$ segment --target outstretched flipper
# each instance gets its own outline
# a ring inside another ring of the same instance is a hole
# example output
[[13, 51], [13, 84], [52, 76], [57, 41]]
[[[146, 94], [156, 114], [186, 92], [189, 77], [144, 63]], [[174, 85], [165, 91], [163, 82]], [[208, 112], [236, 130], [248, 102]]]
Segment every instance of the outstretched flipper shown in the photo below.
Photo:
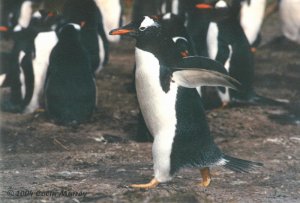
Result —
[[227, 75], [214, 71], [207, 70], [203, 69], [199, 69], [193, 68], [195, 69], [179, 69], [175, 72], [173, 74], [172, 80], [176, 82], [178, 84], [184, 87], [191, 88], [195, 88], [201, 86], [219, 86], [231, 88], [237, 90], [240, 85], [238, 81]]
[[226, 70], [224, 66], [220, 63], [206, 57], [196, 56], [191, 57], [186, 57], [179, 63], [178, 67], [172, 68], [173, 74], [172, 80], [178, 84], [184, 87], [191, 88], [195, 88], [201, 86], [219, 86], [226, 87], [238, 90], [241, 84], [236, 80], [228, 75]]

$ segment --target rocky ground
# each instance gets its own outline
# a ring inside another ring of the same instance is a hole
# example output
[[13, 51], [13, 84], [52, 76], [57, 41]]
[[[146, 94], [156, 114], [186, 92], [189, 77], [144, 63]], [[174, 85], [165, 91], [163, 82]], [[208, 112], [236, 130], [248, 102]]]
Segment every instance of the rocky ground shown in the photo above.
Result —
[[[134, 42], [126, 39], [117, 44], [112, 46], [110, 64], [97, 76], [98, 94], [98, 109], [90, 123], [74, 127], [57, 126], [41, 113], [26, 115], [7, 113], [1, 112], [1, 119], [0, 196], [1, 202], [179, 202], [300, 202], [300, 123], [293, 119], [293, 113], [297, 113], [297, 108], [288, 109], [276, 106], [246, 106], [223, 109], [216, 109], [207, 113], [209, 123], [216, 142], [224, 152], [231, 155], [264, 163], [264, 167], [250, 174], [240, 174], [219, 168], [212, 168], [212, 183], [207, 189], [197, 185], [201, 180], [198, 169], [182, 169], [171, 182], [159, 185], [156, 189], [148, 190], [138, 190], [127, 187], [132, 183], [145, 183], [151, 179], [152, 173], [151, 143], [139, 143], [134, 140], [137, 129], [138, 107], [135, 94], [131, 89], [132, 83], [132, 68], [134, 63], [133, 52]], [[272, 40], [280, 35], [278, 16], [273, 16], [265, 22], [263, 30], [263, 44], [256, 53], [256, 68], [255, 89], [259, 94], [273, 98], [287, 99], [293, 102], [300, 102], [300, 47], [281, 39]]]

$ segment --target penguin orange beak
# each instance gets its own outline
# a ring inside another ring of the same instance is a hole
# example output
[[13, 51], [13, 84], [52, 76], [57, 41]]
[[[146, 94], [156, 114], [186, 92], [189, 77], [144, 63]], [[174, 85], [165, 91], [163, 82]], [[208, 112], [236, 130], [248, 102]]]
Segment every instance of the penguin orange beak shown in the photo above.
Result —
[[189, 52], [186, 50], [181, 52], [180, 53], [182, 57], [188, 57], [189, 56]]
[[0, 32], [8, 32], [9, 28], [8, 30], [8, 27], [4, 26], [0, 26]]
[[127, 35], [135, 37], [134, 36], [136, 35], [137, 31], [133, 23], [130, 23], [126, 25], [118, 28], [116, 29], [111, 30], [109, 33], [111, 35]]
[[123, 29], [121, 28], [119, 29], [120, 28], [112, 30], [108, 33], [111, 35], [124, 35], [130, 33], [135, 31], [131, 29]]
[[199, 5], [198, 3], [195, 7], [199, 9], [213, 9], [213, 6], [209, 4], [201, 3]]
[[80, 26], [81, 28], [85, 26], [86, 22], [85, 21], [81, 21], [80, 24]]

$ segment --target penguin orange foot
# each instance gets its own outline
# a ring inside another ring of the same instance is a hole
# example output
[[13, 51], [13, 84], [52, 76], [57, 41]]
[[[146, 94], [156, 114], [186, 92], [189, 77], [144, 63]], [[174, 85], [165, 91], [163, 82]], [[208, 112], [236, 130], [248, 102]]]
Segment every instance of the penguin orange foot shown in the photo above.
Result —
[[207, 166], [206, 168], [200, 169], [200, 171], [202, 178], [202, 183], [201, 181], [200, 186], [204, 187], [208, 187], [211, 181], [211, 177], [209, 168]]
[[227, 108], [229, 106], [229, 102], [227, 100], [226, 102], [222, 102], [222, 107], [220, 108], [224, 109], [222, 108]]
[[39, 108], [35, 110], [35, 113], [44, 113], [45, 111], [45, 109], [43, 108]]
[[129, 186], [133, 188], [148, 189], [152, 189], [154, 188], [160, 183], [157, 179], [153, 178], [149, 183], [143, 184], [133, 184]]

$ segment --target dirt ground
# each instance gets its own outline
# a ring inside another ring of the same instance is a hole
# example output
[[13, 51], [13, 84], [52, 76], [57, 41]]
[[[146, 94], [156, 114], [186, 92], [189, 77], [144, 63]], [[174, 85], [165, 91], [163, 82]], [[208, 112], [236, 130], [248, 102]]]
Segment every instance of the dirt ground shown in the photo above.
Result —
[[[44, 114], [38, 113], [26, 115], [7, 113], [1, 113], [0, 186], [0, 202], [138, 202], [273, 202], [300, 202], [300, 122], [288, 122], [292, 115], [285, 108], [273, 106], [247, 106], [213, 110], [207, 113], [212, 134], [220, 148], [229, 155], [264, 163], [264, 167], [250, 174], [239, 174], [217, 167], [212, 169], [212, 182], [208, 188], [197, 186], [201, 179], [198, 169], [182, 169], [171, 182], [159, 185], [156, 189], [148, 190], [129, 189], [128, 185], [134, 183], [144, 183], [150, 180], [152, 176], [152, 170], [151, 143], [139, 143], [134, 140], [137, 129], [138, 107], [135, 95], [130, 89], [132, 85], [132, 67], [134, 62], [133, 53], [134, 41], [125, 38], [120, 44], [112, 45], [110, 63], [97, 77], [98, 93], [98, 109], [90, 123], [74, 127], [57, 126], [47, 119]], [[277, 40], [270, 43], [275, 37], [280, 36], [280, 32], [278, 16], [274, 15], [266, 21], [263, 28], [263, 45], [258, 50], [256, 56], [256, 70], [255, 89], [259, 94], [273, 98], [287, 99], [294, 102], [300, 102], [300, 47], [283, 40]], [[279, 120], [281, 114], [286, 116]]]

